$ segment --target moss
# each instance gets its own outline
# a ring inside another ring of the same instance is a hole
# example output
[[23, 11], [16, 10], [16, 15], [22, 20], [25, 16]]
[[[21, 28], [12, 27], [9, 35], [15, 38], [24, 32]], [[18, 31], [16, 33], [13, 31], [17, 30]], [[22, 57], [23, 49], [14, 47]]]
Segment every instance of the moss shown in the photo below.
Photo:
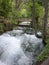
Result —
[[46, 43], [47, 41], [47, 44], [44, 49], [42, 53], [37, 57], [37, 61], [41, 62], [45, 60], [45, 59], [49, 57], [49, 39], [47, 39]]

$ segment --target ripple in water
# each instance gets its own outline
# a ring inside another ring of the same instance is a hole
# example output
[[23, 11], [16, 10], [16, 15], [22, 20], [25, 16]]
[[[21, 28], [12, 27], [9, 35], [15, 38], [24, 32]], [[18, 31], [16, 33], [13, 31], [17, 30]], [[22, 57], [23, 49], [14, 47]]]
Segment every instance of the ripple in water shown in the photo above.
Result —
[[22, 30], [13, 30], [13, 31], [5, 33], [4, 34], [0, 36], [0, 65], [31, 65], [35, 63], [36, 62], [36, 58], [41, 52], [43, 48], [42, 39], [38, 39], [38, 38], [34, 36], [36, 35], [32, 35], [24, 33], [23, 32]]

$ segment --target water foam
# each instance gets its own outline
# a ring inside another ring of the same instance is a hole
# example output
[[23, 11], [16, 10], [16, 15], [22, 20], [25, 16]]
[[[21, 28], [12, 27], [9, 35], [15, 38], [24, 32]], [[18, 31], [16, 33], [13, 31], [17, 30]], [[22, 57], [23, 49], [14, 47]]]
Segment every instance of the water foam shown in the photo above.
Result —
[[[23, 35], [21, 31], [13, 30], [15, 31], [8, 32], [0, 36], [0, 65], [32, 65], [36, 60], [37, 55], [39, 55], [39, 54], [42, 50], [43, 48], [42, 39], [37, 39], [39, 38], [35, 37], [35, 35], [26, 34], [24, 33]], [[15, 35], [16, 36], [13, 35], [14, 33]], [[10, 36], [10, 34], [11, 34], [11, 35]], [[17, 36], [17, 34], [18, 34], [18, 35]]]

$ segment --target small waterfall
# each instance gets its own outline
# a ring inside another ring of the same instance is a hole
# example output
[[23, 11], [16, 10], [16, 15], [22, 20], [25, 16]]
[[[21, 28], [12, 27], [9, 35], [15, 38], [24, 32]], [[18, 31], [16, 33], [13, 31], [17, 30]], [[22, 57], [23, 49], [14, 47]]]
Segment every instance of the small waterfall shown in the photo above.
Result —
[[43, 46], [42, 39], [37, 38], [36, 36], [32, 34], [32, 35], [24, 33], [22, 30], [14, 30], [9, 32], [8, 32], [1, 35], [0, 36], [0, 65], [34, 65], [34, 64], [36, 61], [36, 57], [40, 54], [43, 49]]

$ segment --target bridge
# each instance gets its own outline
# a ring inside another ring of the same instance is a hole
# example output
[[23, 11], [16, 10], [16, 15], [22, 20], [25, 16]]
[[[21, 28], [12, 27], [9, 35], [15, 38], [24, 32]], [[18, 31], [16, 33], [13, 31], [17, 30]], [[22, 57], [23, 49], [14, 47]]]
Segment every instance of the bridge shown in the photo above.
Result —
[[32, 20], [32, 18], [16, 18], [16, 22], [18, 22], [29, 21], [31, 22]]
[[[32, 18], [31, 17], [29, 18], [16, 18], [17, 25], [16, 23], [15, 26], [26, 27], [31, 27], [30, 22], [31, 24]], [[27, 22], [29, 23], [24, 23], [22, 22]], [[23, 23], [23, 24], [19, 24], [22, 23]]]
[[[30, 22], [31, 24], [32, 20], [32, 17], [28, 17], [30, 18], [16, 18], [16, 20], [17, 24], [13, 24], [16, 26], [25, 27], [31, 27], [27, 24], [28, 25], [20, 25], [19, 23], [23, 22], [27, 21], [25, 22]], [[6, 25], [10, 24], [8, 25], [12, 24], [7, 20], [9, 19], [4, 19], [4, 17], [2, 18], [1, 16], [0, 21], [0, 23], [2, 23]], [[49, 19], [48, 21], [48, 24], [47, 25], [49, 29]], [[18, 26], [18, 24], [19, 24], [19, 25]]]
[[16, 21], [21, 21], [19, 22], [28, 21], [32, 21], [32, 20], [31, 16], [30, 18], [16, 18]]

